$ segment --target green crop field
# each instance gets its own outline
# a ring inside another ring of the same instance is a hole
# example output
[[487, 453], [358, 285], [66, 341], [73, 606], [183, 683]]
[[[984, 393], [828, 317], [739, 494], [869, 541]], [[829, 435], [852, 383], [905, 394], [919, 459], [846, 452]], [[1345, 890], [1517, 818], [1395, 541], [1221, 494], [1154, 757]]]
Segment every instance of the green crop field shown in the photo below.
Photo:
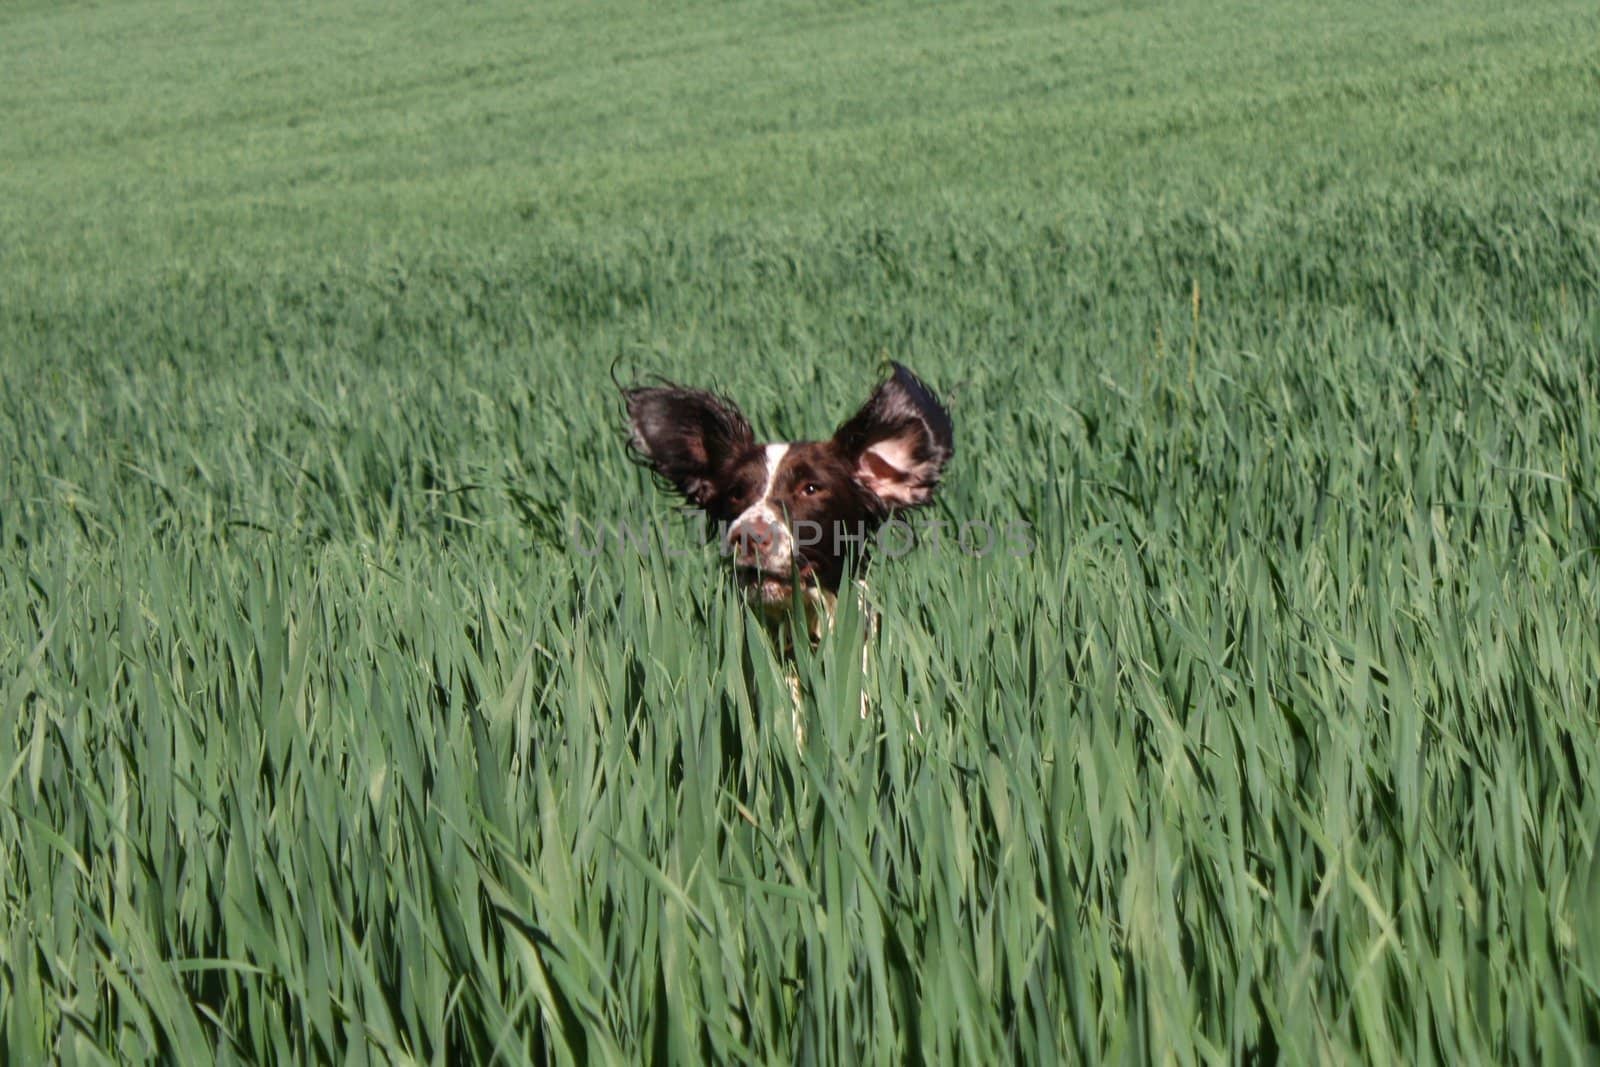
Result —
[[[86, 1062], [728, 1062], [1595, 1063], [1600, 1053], [1600, 11], [1591, 0], [1420, 3], [1154, 0], [981, 3], [183, 4], [7, 2], [0, 23], [0, 1060]], [[930, 520], [1031, 524], [1032, 551], [970, 553], [932, 544], [871, 570], [883, 629], [864, 677], [848, 624], [799, 658], [815, 702], [800, 746], [772, 645], [652, 481], [628, 460], [614, 383], [660, 374], [735, 396], [765, 437], [826, 436], [897, 359], [949, 401], [958, 451]], [[652, 522], [672, 537], [597, 546], [577, 533]]]

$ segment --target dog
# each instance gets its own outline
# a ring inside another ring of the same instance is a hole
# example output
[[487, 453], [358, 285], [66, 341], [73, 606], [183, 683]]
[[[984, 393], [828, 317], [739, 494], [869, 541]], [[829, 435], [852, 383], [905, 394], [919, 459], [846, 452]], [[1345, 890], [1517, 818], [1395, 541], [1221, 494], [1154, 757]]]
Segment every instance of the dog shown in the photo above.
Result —
[[[745, 417], [731, 401], [712, 393], [670, 384], [622, 389], [630, 427], [630, 453], [712, 523], [746, 601], [768, 624], [787, 660], [793, 662], [786, 623], [796, 605], [805, 611], [806, 632], [814, 645], [832, 624], [843, 578], [853, 563], [858, 574], [865, 566], [876, 531], [897, 512], [929, 504], [955, 451], [952, 420], [934, 393], [905, 366], [891, 362], [892, 373], [829, 439], [759, 443]], [[867, 625], [863, 664], [876, 631], [876, 614], [865, 600], [865, 584], [856, 581]], [[798, 735], [804, 739], [798, 674], [791, 669], [788, 676]]]

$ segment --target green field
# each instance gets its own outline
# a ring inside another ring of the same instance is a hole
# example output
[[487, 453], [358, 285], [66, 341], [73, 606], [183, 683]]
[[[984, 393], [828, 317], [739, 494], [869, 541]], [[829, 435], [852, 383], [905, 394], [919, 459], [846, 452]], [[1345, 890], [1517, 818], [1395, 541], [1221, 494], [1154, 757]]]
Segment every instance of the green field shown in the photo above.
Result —
[[[11, 1], [0, 20], [0, 1061], [675, 1062], [1596, 1062], [1600, 1033], [1600, 15], [1592, 0], [1416, 4], [1249, 2], [480, 4], [187, 5]], [[949, 401], [959, 450], [931, 519], [1032, 523], [1031, 554], [919, 550], [872, 573], [884, 630], [865, 684], [877, 714], [858, 719], [859, 661], [840, 632], [799, 665], [822, 699], [798, 748], [779, 664], [707, 552], [574, 551], [573, 525], [670, 518], [671, 503], [628, 458], [612, 379], [661, 374], [730, 393], [765, 436], [822, 436], [863, 398], [891, 358], [908, 364]]]

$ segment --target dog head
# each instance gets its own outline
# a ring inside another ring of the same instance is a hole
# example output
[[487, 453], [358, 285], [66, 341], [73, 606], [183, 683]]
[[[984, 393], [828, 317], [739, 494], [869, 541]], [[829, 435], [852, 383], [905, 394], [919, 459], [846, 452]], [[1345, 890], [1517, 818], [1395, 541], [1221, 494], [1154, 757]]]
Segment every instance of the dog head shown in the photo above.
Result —
[[893, 363], [893, 374], [827, 441], [759, 442], [736, 405], [711, 393], [669, 385], [624, 390], [634, 454], [714, 523], [750, 602], [769, 609], [787, 604], [797, 588], [836, 594], [851, 556], [864, 554], [878, 526], [897, 511], [929, 502], [954, 451], [951, 418], [930, 390], [905, 367]]

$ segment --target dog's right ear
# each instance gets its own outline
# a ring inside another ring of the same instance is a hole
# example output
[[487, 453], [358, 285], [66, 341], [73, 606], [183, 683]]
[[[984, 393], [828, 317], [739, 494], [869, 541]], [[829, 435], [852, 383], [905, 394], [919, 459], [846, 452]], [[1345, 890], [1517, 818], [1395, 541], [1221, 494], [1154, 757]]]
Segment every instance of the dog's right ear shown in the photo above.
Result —
[[753, 432], [741, 412], [731, 403], [708, 392], [667, 385], [660, 387], [623, 389], [623, 394], [631, 426], [630, 448], [634, 455], [674, 486], [692, 504], [705, 508], [717, 494], [719, 477], [733, 462], [755, 446]]

